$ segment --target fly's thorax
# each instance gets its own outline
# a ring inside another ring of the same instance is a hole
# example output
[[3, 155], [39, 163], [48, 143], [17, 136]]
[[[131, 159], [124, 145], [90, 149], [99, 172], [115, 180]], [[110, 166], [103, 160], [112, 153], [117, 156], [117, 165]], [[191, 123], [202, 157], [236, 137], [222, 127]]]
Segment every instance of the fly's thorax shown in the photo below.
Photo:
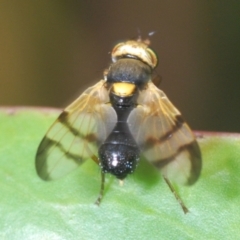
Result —
[[143, 62], [137, 59], [127, 58], [124, 58], [120, 59], [111, 65], [106, 75], [106, 79], [108, 83], [112, 83], [123, 82], [132, 83], [140, 87], [142, 87], [146, 85], [151, 79], [152, 75], [152, 68]]

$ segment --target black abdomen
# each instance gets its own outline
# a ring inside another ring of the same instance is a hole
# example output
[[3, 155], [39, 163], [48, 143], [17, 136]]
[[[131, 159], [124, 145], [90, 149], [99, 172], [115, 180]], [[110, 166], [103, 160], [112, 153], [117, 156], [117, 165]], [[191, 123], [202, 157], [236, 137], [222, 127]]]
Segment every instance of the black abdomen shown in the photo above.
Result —
[[120, 179], [124, 179], [126, 176], [134, 171], [137, 165], [139, 158], [139, 150], [136, 143], [131, 134], [129, 130], [127, 122], [127, 118], [129, 114], [134, 107], [132, 100], [135, 96], [127, 97], [120, 97], [115, 95], [111, 92], [111, 101], [116, 112], [118, 117], [118, 121], [115, 127], [104, 143], [103, 143], [99, 149], [99, 157], [101, 168], [104, 173], [110, 173], [114, 175]]

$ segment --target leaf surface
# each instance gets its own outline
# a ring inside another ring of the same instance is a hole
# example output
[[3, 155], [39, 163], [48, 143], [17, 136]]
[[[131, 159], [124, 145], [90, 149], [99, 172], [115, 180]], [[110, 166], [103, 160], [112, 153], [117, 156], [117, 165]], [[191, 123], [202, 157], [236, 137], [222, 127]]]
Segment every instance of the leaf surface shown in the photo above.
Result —
[[237, 239], [240, 235], [240, 214], [239, 210], [240, 196], [240, 135], [236, 134], [208, 133], [197, 133], [203, 157], [203, 169], [199, 180], [191, 187], [177, 186], [177, 191], [191, 212], [185, 215], [180, 206], [157, 170], [142, 158], [136, 171], [124, 181], [124, 185], [120, 186], [114, 177], [107, 175], [106, 184], [103, 201], [99, 207], [94, 204], [100, 190], [100, 169], [93, 161], [89, 160], [76, 170], [59, 180], [47, 182], [41, 180], [38, 176], [35, 169], [35, 156], [37, 148], [43, 136], [60, 112], [53, 109], [23, 108], [0, 108], [0, 198], [0, 239], [23, 239], [27, 240], [52, 239], [190, 239]]

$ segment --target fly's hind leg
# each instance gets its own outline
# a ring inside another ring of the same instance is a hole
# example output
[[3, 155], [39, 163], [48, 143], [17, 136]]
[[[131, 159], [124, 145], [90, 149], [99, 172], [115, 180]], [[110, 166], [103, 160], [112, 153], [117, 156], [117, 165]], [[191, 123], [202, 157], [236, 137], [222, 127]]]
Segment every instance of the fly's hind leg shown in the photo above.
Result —
[[[105, 179], [105, 175], [102, 171], [101, 174], [101, 185], [99, 194], [97, 200], [96, 199], [95, 204], [99, 206], [101, 202], [103, 195], [104, 189]], [[99, 160], [98, 160], [97, 156], [94, 155], [90, 158], [92, 158], [92, 160], [98, 164], [99, 164]]]
[[185, 214], [189, 212], [188, 208], [187, 208], [183, 202], [180, 197], [177, 193], [169, 180], [164, 176], [163, 177], [164, 179], [170, 189], [174, 195], [176, 199], [179, 203], [180, 204], [182, 209]]
[[103, 195], [104, 189], [105, 179], [105, 175], [102, 171], [101, 174], [101, 185], [99, 195], [96, 201], [95, 200], [95, 204], [99, 206], [101, 202]]

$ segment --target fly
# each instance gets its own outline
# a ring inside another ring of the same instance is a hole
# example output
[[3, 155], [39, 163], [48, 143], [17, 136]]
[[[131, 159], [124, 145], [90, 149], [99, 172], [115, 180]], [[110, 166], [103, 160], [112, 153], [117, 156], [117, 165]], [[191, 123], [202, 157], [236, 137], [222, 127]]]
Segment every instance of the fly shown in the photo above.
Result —
[[112, 63], [108, 70], [104, 72], [104, 78], [94, 85], [86, 90], [72, 103], [63, 111], [48, 131], [39, 146], [36, 156], [36, 169], [39, 176], [45, 180], [55, 180], [67, 174], [89, 159], [94, 161], [101, 167], [101, 188], [96, 204], [100, 204], [104, 189], [105, 174], [110, 173], [121, 181], [135, 170], [142, 155], [162, 173], [163, 177], [180, 204], [184, 212], [188, 210], [175, 191], [169, 180], [188, 185], [195, 183], [201, 173], [201, 153], [197, 142], [192, 132], [182, 117], [180, 113], [168, 99], [164, 92], [157, 88], [153, 82], [153, 72], [158, 62], [157, 56], [149, 46], [149, 42], [138, 39], [119, 43], [112, 49]]

